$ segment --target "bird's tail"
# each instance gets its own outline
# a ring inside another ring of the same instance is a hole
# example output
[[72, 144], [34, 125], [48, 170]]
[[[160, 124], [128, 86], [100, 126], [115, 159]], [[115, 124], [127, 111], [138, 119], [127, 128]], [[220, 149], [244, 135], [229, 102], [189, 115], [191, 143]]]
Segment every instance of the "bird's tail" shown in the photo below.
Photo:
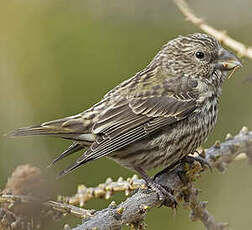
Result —
[[85, 129], [84, 124], [83, 126], [83, 121], [79, 115], [75, 116], [67, 117], [65, 118], [47, 122], [45, 122], [39, 125], [20, 128], [12, 131], [7, 134], [7, 136], [23, 136], [42, 135], [51, 135], [66, 138], [70, 137], [74, 135], [83, 133]]
[[50, 167], [56, 163], [60, 160], [72, 154], [81, 150], [86, 147], [85, 144], [76, 142], [73, 142], [67, 149], [51, 162], [51, 164], [47, 167]]

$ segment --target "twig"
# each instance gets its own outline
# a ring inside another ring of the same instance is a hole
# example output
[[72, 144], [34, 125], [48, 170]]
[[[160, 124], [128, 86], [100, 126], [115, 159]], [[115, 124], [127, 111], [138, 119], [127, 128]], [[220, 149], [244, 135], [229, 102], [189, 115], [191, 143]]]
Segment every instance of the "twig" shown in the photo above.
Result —
[[206, 229], [217, 230], [224, 230], [229, 225], [226, 223], [220, 223], [216, 222], [215, 218], [210, 214], [206, 208], [207, 202], [201, 201], [199, 200], [198, 195], [198, 190], [193, 187], [192, 187], [189, 192], [190, 193], [189, 204], [190, 207], [192, 211], [191, 212], [190, 217], [192, 221], [196, 221], [199, 220], [203, 223], [206, 228]]
[[133, 175], [133, 177], [126, 180], [125, 180], [121, 177], [119, 177], [117, 181], [113, 181], [111, 178], [107, 178], [106, 182], [102, 184], [100, 184], [96, 187], [87, 188], [85, 185], [79, 185], [77, 189], [77, 193], [74, 196], [70, 197], [59, 196], [57, 201], [61, 201], [67, 203], [71, 205], [78, 205], [81, 207], [83, 207], [87, 201], [91, 200], [89, 199], [102, 198], [107, 199], [111, 198], [112, 194], [116, 192], [125, 192], [126, 197], [127, 196], [129, 195], [131, 191], [135, 190], [141, 187], [146, 189], [146, 186], [141, 178], [139, 180], [137, 175]]
[[76, 217], [81, 218], [87, 218], [92, 216], [95, 211], [96, 210], [89, 210], [81, 208], [79, 208], [75, 206], [63, 203], [61, 203], [53, 201], [49, 201], [44, 203], [44, 205], [45, 205], [52, 208], [57, 211], [62, 213], [63, 214], [70, 214]]
[[237, 52], [241, 56], [247, 57], [251, 59], [252, 59], [252, 47], [247, 47], [242, 43], [232, 38], [225, 33], [227, 32], [217, 30], [211, 26], [205, 23], [204, 20], [195, 15], [193, 11], [189, 6], [185, 0], [174, 0], [175, 3], [179, 9], [186, 18], [186, 20], [190, 21], [191, 22], [197, 26], [203, 31], [213, 36], [218, 40]]
[[[52, 209], [64, 215], [69, 214], [79, 218], [87, 218], [93, 215], [95, 211], [96, 210], [89, 210], [81, 208], [79, 208], [75, 206], [64, 203], [52, 201], [46, 201], [41, 204]], [[16, 204], [21, 204], [19, 203], [25, 204], [25, 203], [29, 204], [37, 202], [37, 203], [41, 203], [41, 200], [35, 198], [30, 196], [19, 195], [5, 194], [1, 194], [0, 197], [0, 204], [4, 204], [8, 203], [12, 206]]]
[[[148, 210], [153, 207], [157, 207], [161, 204], [156, 194], [150, 190], [144, 189], [139, 189], [138, 191], [119, 205], [115, 205], [114, 203], [104, 210], [97, 211], [90, 217], [84, 220], [84, 222], [72, 230], [100, 229], [98, 230], [113, 229], [119, 229], [122, 225], [127, 223], [136, 225], [142, 222]], [[192, 182], [204, 171], [198, 164], [195, 164], [187, 170], [185, 170], [185, 165], [179, 165], [174, 171], [163, 174], [156, 178], [156, 181], [172, 188], [176, 197], [180, 202], [183, 197], [187, 202], [192, 211], [191, 218], [200, 220], [208, 230], [222, 230], [227, 227], [225, 224], [216, 222], [216, 220], [210, 215], [205, 206], [206, 205], [198, 200], [197, 194]], [[222, 171], [227, 167], [225, 166], [233, 161], [239, 154], [246, 153], [248, 159], [252, 160], [252, 130], [250, 133], [246, 127], [243, 127], [240, 133], [233, 137], [229, 134], [227, 135], [226, 140], [222, 143], [216, 142], [214, 146], [205, 151], [205, 158], [208, 163], [214, 168], [214, 167]], [[181, 180], [181, 173], [186, 173], [185, 176], [187, 183], [183, 180]]]

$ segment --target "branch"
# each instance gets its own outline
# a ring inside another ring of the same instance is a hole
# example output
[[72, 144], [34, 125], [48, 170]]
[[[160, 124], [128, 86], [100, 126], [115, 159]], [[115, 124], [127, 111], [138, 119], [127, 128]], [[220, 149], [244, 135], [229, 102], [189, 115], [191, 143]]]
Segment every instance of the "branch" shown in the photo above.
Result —
[[101, 184], [100, 184], [96, 187], [92, 187], [88, 188], [84, 185], [79, 185], [77, 189], [77, 193], [74, 196], [70, 197], [62, 196], [58, 197], [58, 201], [59, 201], [72, 205], [78, 205], [82, 208], [84, 206], [86, 202], [92, 199], [101, 198], [107, 199], [111, 198], [112, 195], [117, 192], [125, 192], [126, 197], [127, 196], [133, 191], [139, 188], [147, 188], [142, 179], [138, 179], [138, 175], [133, 175], [133, 177], [126, 180], [125, 180], [121, 177], [119, 177], [117, 181], [113, 181], [111, 178], [107, 178], [105, 183]]
[[[158, 199], [156, 193], [146, 188], [145, 182], [135, 175], [131, 178], [124, 180], [120, 177], [116, 182], [108, 178], [105, 183], [93, 188], [87, 188], [83, 185], [79, 186], [77, 194], [72, 197], [60, 197], [61, 202], [49, 201], [41, 202], [41, 196], [38, 196], [38, 189], [45, 194], [44, 184], [39, 169], [27, 165], [19, 166], [15, 171], [14, 171], [0, 197], [0, 226], [4, 229], [29, 229], [36, 225], [37, 227], [44, 222], [45, 224], [49, 220], [57, 220], [62, 217], [69, 214], [84, 219], [83, 224], [72, 230], [91, 229], [120, 229], [123, 224], [127, 224], [139, 229], [144, 228], [143, 221], [146, 215], [147, 211], [154, 207], [158, 207], [162, 204]], [[206, 208], [206, 202], [201, 202], [198, 197], [198, 192], [193, 183], [205, 169], [198, 162], [191, 164], [182, 163], [172, 171], [161, 175], [156, 178], [156, 182], [169, 186], [173, 190], [178, 202], [184, 201], [186, 206], [191, 209], [191, 221], [200, 220], [208, 230], [222, 230], [226, 228], [226, 224], [217, 222], [214, 217], [210, 214]], [[227, 164], [231, 163], [233, 159], [242, 159], [247, 158], [252, 162], [252, 134], [245, 126], [235, 138], [228, 134], [224, 143], [217, 141], [214, 146], [201, 153], [205, 156], [205, 160], [214, 168], [224, 171]], [[118, 205], [113, 201], [108, 207], [101, 211], [87, 210], [73, 205], [84, 205], [88, 200], [96, 198], [102, 198], [109, 199], [113, 193], [123, 191], [127, 194], [138, 189], [130, 198]], [[26, 194], [27, 186], [30, 188], [29, 194]], [[36, 213], [28, 211], [34, 209], [36, 206]], [[40, 216], [40, 220], [36, 220], [36, 216]], [[71, 229], [68, 225], [64, 229]], [[169, 207], [169, 202], [164, 204]], [[38, 182], [35, 187], [34, 181]]]
[[203, 223], [206, 228], [206, 229], [213, 230], [222, 230], [227, 228], [228, 224], [226, 223], [220, 223], [216, 222], [215, 218], [210, 214], [206, 208], [207, 202], [205, 201], [200, 201], [198, 197], [198, 190], [193, 187], [192, 187], [190, 191], [190, 195], [189, 206], [191, 209], [190, 219], [193, 221], [195, 221], [199, 220]]
[[241, 56], [243, 56], [252, 59], [252, 47], [247, 47], [242, 43], [238, 41], [237, 41], [226, 34], [226, 32], [217, 30], [211, 26], [205, 23], [202, 18], [197, 17], [189, 6], [186, 1], [182, 0], [174, 0], [174, 2], [185, 17], [186, 19], [197, 26], [203, 31], [213, 36], [218, 40], [237, 52]]
[[[148, 189], [144, 189], [140, 188], [138, 191], [119, 205], [113, 203], [107, 208], [100, 211], [96, 211], [93, 215], [86, 219], [84, 219], [82, 224], [72, 230], [100, 229], [98, 230], [113, 229], [120, 229], [123, 224], [130, 224], [139, 229], [147, 211], [154, 207], [159, 207], [161, 204], [156, 193]], [[200, 220], [208, 230], [221, 230], [226, 229], [227, 225], [222, 223], [218, 223], [210, 213], [206, 210], [206, 203], [199, 201], [197, 190], [193, 187], [193, 182], [201, 173], [205, 171], [197, 162], [192, 165], [182, 164], [171, 172], [162, 174], [156, 178], [156, 182], [160, 183], [171, 188], [178, 201], [184, 200], [188, 206], [192, 210], [191, 217], [192, 220]], [[252, 157], [252, 131], [249, 132], [245, 126], [240, 132], [240, 133], [233, 137], [229, 134], [227, 135], [226, 140], [222, 143], [216, 142], [214, 146], [206, 150], [204, 153], [206, 161], [210, 164], [212, 168], [216, 168], [221, 171], [225, 170], [227, 164], [228, 164], [240, 154], [246, 153], [247, 158], [251, 161]], [[181, 173], [185, 175], [181, 178]], [[145, 183], [142, 179], [140, 183]]]

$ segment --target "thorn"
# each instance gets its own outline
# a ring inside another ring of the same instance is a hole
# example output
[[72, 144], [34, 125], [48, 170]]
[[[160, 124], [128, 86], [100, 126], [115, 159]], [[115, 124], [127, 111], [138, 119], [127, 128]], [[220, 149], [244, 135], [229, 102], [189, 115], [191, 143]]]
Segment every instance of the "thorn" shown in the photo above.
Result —
[[230, 140], [234, 137], [229, 133], [228, 132], [225, 138], [225, 140]]
[[138, 179], [138, 175], [134, 174], [132, 178], [132, 180], [137, 180]]
[[112, 183], [113, 182], [112, 178], [108, 177], [105, 182], [106, 183]]
[[119, 183], [124, 181], [122, 177], [119, 177], [117, 181], [118, 183], [119, 181]]
[[71, 230], [70, 226], [67, 224], [65, 224], [63, 228], [63, 230]]
[[128, 189], [125, 190], [125, 195], [128, 196], [130, 195], [130, 190]]
[[123, 214], [124, 208], [123, 207], [119, 207], [117, 210], [117, 213], [121, 215]]
[[83, 193], [83, 191], [85, 191], [87, 189], [85, 185], [78, 185], [77, 189], [77, 193]]
[[215, 142], [214, 147], [219, 149], [221, 146], [220, 145], [220, 141], [219, 140], [215, 140], [217, 141]]
[[240, 134], [244, 134], [244, 135], [248, 134], [248, 128], [246, 126], [242, 127], [242, 129], [240, 130]]
[[112, 192], [111, 191], [107, 191], [105, 194], [105, 199], [107, 200], [108, 198], [109, 200], [112, 194]]
[[202, 147], [198, 148], [198, 150], [199, 154], [197, 154], [203, 158], [205, 158], [206, 157], [205, 150], [203, 147]]
[[116, 206], [117, 206], [115, 201], [113, 201], [109, 204], [109, 208], [113, 208], [111, 209], [116, 208]]
[[113, 186], [110, 184], [108, 184], [105, 188], [105, 189], [103, 190], [112, 192], [113, 190]]
[[86, 193], [92, 197], [95, 195], [94, 192], [94, 188], [87, 188]]

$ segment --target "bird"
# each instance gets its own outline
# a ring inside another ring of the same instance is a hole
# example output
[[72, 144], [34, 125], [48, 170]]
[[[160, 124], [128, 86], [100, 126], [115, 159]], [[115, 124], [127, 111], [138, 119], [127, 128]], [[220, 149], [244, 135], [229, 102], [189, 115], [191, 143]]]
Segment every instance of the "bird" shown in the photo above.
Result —
[[147, 66], [132, 77], [124, 81], [108, 92], [100, 101], [84, 111], [75, 115], [47, 122], [34, 126], [20, 128], [9, 133], [10, 136], [22, 136], [41, 135], [54, 136], [73, 141], [71, 145], [52, 162], [52, 166], [60, 160], [74, 153], [82, 150], [83, 154], [69, 167], [60, 172], [59, 176], [63, 176], [89, 162], [106, 156], [123, 166], [137, 172], [144, 179], [148, 186], [156, 192], [161, 200], [170, 195], [164, 187], [156, 182], [148, 175], [147, 171], [159, 167], [166, 168], [194, 153], [198, 147], [204, 143], [216, 124], [218, 111], [218, 106], [224, 82], [230, 71], [242, 66], [241, 60], [233, 54], [225, 49], [221, 45], [213, 36], [201, 33], [196, 33], [183, 36], [179, 36], [166, 43]]

